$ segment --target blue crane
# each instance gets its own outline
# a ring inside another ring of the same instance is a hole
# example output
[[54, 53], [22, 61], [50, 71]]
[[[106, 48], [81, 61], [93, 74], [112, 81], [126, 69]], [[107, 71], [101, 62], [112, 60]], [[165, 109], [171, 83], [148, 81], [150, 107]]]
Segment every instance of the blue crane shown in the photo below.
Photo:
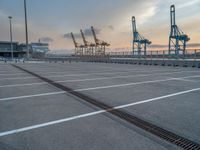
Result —
[[151, 43], [151, 41], [150, 41], [139, 34], [136, 27], [136, 20], [134, 16], [133, 15], [132, 20], [133, 36], [133, 46], [132, 44], [133, 51], [133, 55], [136, 51], [137, 52], [139, 56], [140, 54], [141, 56], [142, 50], [142, 48], [145, 56], [146, 54], [146, 50], [147, 44], [150, 45]]
[[168, 45], [169, 54], [172, 54], [172, 52], [177, 55], [181, 54], [181, 51], [183, 55], [185, 54], [186, 42], [187, 42], [191, 39], [187, 36], [189, 35], [184, 34], [182, 30], [176, 25], [175, 10], [175, 6], [173, 5], [171, 5], [170, 10], [170, 17], [171, 29], [169, 39], [169, 47]]

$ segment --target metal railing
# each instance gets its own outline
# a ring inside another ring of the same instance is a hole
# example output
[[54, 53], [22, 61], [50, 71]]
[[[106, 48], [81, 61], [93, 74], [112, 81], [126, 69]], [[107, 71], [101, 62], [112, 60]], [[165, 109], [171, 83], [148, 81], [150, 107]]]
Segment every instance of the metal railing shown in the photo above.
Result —
[[200, 59], [200, 49], [190, 49], [186, 50], [185, 54], [172, 54], [174, 53], [169, 54], [168, 50], [163, 50], [151, 51], [147, 51], [145, 56], [143, 51], [139, 55], [138, 51], [133, 51], [135, 52], [130, 51], [118, 52], [107, 52], [106, 55], [107, 55], [112, 58], [112, 57], [123, 58], [140, 58], [153, 59], [157, 59], [155, 58], [160, 59]]

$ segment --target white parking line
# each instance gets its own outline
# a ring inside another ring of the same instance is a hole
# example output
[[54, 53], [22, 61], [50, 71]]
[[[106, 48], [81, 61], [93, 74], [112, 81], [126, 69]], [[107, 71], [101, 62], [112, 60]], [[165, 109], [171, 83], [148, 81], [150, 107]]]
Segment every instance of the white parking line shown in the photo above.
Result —
[[8, 76], [21, 75], [26, 75], [28, 73], [23, 72], [25, 73], [8, 73], [0, 74], [0, 76]]
[[22, 99], [27, 98], [38, 97], [45, 96], [56, 95], [66, 93], [65, 91], [60, 91], [58, 92], [54, 92], [44, 93], [31, 95], [27, 95], [15, 97], [1, 98], [0, 101], [6, 101], [11, 100]]
[[[0, 71], [1, 75], [3, 73], [11, 73], [13, 72], [6, 70], [8, 71]], [[17, 73], [19, 73], [18, 71]], [[1, 69], [2, 69], [2, 68], [1, 67]]]
[[[61, 77], [74, 76], [78, 76], [76, 77], [81, 76], [97, 75], [104, 75], [109, 74], [107, 75], [112, 74], [110, 75], [114, 74], [127, 73], [133, 73], [138, 72], [136, 73], [145, 72], [149, 72], [147, 71], [134, 71], [130, 72], [124, 71], [120, 71], [122, 72], [106, 72], [92, 73], [78, 74], [74, 74], [58, 75], [54, 75], [44, 76], [47, 77]], [[20, 80], [29, 79], [37, 79], [37, 77], [31, 76], [26, 76], [22, 77], [12, 77], [0, 78], [0, 82], [2, 80], [18, 80], [22, 79]], [[200, 71], [181, 71], [180, 69], [180, 72], [200, 72]], [[156, 72], [161, 70], [155, 70], [152, 72]]]
[[[108, 72], [104, 73], [100, 72], [102, 73], [92, 73], [88, 74], [90, 73], [77, 74], [73, 74], [59, 75], [52, 75], [47, 77], [59, 77], [62, 76], [60, 77], [65, 76], [76, 76], [89, 75], [96, 75], [96, 74], [98, 75], [101, 74], [99, 75], [104, 74], [113, 74], [113, 72]], [[13, 75], [24, 74], [28, 74], [26, 73], [18, 73], [16, 74], [0, 74], [1, 75]], [[119, 73], [121, 73], [120, 71]], [[48, 74], [47, 72], [46, 74]], [[58, 72], [57, 71], [57, 73], [58, 73]], [[66, 73], [67, 73], [67, 72], [66, 71]], [[117, 73], [118, 73], [118, 72], [117, 71]], [[43, 75], [43, 74], [42, 73], [42, 75]], [[18, 79], [19, 79], [19, 78], [18, 77]]]
[[[52, 74], [57, 73], [55, 74], [62, 73], [68, 73], [68, 71], [64, 71], [58, 72], [59, 71], [55, 72], [57, 71], [42, 72], [39, 71], [38, 73], [40, 73], [42, 75], [48, 74]], [[8, 76], [6, 75], [10, 76], [8, 75], [15, 75], [26, 74], [28, 73], [22, 72], [24, 73], [20, 72], [15, 72], [11, 73], [1, 73], [0, 76], [3, 75]], [[134, 69], [136, 70], [132, 69], [124, 69], [120, 71], [121, 72], [136, 71], [143, 71], [145, 70], [139, 69]], [[153, 71], [158, 71], [158, 69], [153, 69], [155, 70], [150, 70]], [[80, 75], [78, 74], [71, 74], [74, 75]], [[119, 70], [117, 71], [119, 72]], [[98, 71], [97, 73], [99, 73]]]
[[[185, 76], [187, 77], [177, 78], [171, 78], [156, 80], [145, 81], [139, 82], [134, 82], [126, 84], [118, 84], [107, 86], [92, 87], [90, 88], [76, 89], [73, 91], [87, 91], [96, 90], [105, 89], [112, 88], [125, 87], [127, 86], [138, 85], [152, 83], [162, 82], [175, 80], [179, 81], [181, 79], [185, 79], [197, 77], [198, 76]], [[60, 94], [67, 93], [64, 91], [59, 91], [61, 92], [56, 92], [44, 93], [32, 95], [28, 95], [15, 97], [1, 98], [0, 101], [6, 101], [10, 100], [21, 99], [33, 97], [38, 97], [51, 95]], [[198, 77], [200, 77], [199, 75]]]
[[[197, 83], [199, 82], [194, 80], [188, 79], [176, 79], [178, 80], [188, 82]], [[196, 78], [199, 77], [198, 75]], [[194, 76], [194, 78], [195, 78], [195, 77]]]
[[136, 85], [146, 84], [151, 83], [162, 82], [174, 80], [186, 79], [189, 78], [200, 77], [200, 76], [186, 76], [188, 77], [176, 78], [161, 79], [159, 80], [152, 80], [148, 81], [136, 82], [124, 84], [118, 84], [107, 86], [94, 87], [90, 88], [86, 88], [74, 90], [75, 91], [86, 91], [97, 90], [102, 89], [113, 88], [122, 87]]
[[[126, 71], [122, 71], [120, 72], [105, 72], [93, 73], [89, 73], [77, 74], [73, 74], [59, 75], [55, 75], [45, 76], [48, 77], [60, 77], [75, 76], [81, 76], [96, 75], [103, 75], [110, 74], [125, 73], [130, 73]], [[23, 79], [33, 79], [38, 77], [30, 76], [23, 76], [25, 77], [21, 77], [9, 78], [1, 78], [0, 80], [15, 80], [18, 79], [16, 80]]]
[[[60, 83], [75, 82], [93, 81], [102, 80], [116, 79], [123, 78], [139, 77], [142, 77], [156, 75], [163, 75], [178, 74], [183, 72], [178, 71], [180, 72], [169, 72], [171, 73], [167, 72], [163, 73], [145, 74], [132, 75], [120, 76], [108, 77], [92, 78], [83, 79], [67, 80], [60, 80], [54, 82]], [[0, 85], [0, 88], [13, 87], [27, 86], [40, 85], [49, 84], [46, 82], [37, 82], [35, 83], [16, 84], [12, 84], [4, 85]], [[200, 77], [199, 75], [198, 77]]]
[[[127, 72], [132, 71], [130, 72], [137, 71], [135, 72], [140, 71], [138, 72], [143, 71], [145, 70], [141, 69], [120, 69], [118, 70], [113, 70], [112, 72], [109, 70], [109, 72], [108, 71], [108, 70], [104, 70], [104, 72], [108, 72], [108, 74], [110, 72], [111, 74], [113, 71], [120, 72]], [[52, 74], [57, 73], [55, 74], [62, 73], [68, 73], [68, 71], [64, 71], [58, 72], [59, 71], [55, 72], [56, 71], [50, 72], [40, 72], [42, 71], [38, 72], [39, 74], [43, 75], [48, 74]], [[161, 71], [157, 69], [152, 69], [154, 70], [150, 70], [153, 71]], [[80, 69], [75, 70], [78, 71], [80, 71]], [[95, 72], [98, 73], [100, 72]], [[36, 72], [38, 71], [34, 71]], [[72, 75], [74, 75], [73, 73]]]
[[[101, 73], [103, 72], [99, 73], [94, 73], [80, 74], [73, 74], [59, 75], [55, 75], [45, 76], [48, 77], [60, 77], [75, 76], [81, 76], [96, 75], [102, 75], [109, 74], [124, 73], [128, 73], [126, 72], [114, 72], [116, 73], [110, 72]], [[22, 77], [8, 78], [1, 78], [0, 80], [15, 80], [18, 79], [16, 80], [23, 79], [34, 79], [38, 77], [30, 76], [24, 76], [26, 77]]]
[[33, 79], [37, 77], [29, 76], [25, 76], [23, 77], [12, 77], [0, 78], [0, 82], [2, 79], [3, 81], [6, 80], [14, 80], [27, 79]]
[[[0, 137], [2, 137], [6, 136], [23, 132], [40, 128], [62, 123], [78, 119], [85, 118], [87, 117], [96, 115], [101, 114], [107, 112], [108, 110], [98, 110], [100, 111], [96, 111], [89, 113], [87, 113], [79, 115], [66, 118], [57, 120], [44, 123], [30, 126], [16, 129], [8, 131], [0, 132]], [[192, 89], [175, 93], [174, 93], [153, 98], [140, 101], [127, 104], [114, 107], [108, 111], [125, 108], [132, 106], [146, 103], [154, 101], [156, 101], [172, 97], [180, 95], [185, 94], [196, 91], [199, 91], [200, 89], [200, 88], [194, 88], [196, 89]]]

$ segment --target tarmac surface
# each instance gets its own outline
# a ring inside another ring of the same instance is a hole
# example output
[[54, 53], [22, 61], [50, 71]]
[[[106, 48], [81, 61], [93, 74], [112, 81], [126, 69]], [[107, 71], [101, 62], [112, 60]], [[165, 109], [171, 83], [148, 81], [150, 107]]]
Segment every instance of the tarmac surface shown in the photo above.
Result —
[[[143, 150], [155, 150], [180, 149], [180, 148], [113, 115], [108, 113], [93, 105], [83, 101], [79, 98], [64, 91], [38, 78], [15, 67], [10, 63], [0, 63], [0, 150], [87, 150], [108, 150], [112, 149], [119, 150], [126, 150], [130, 149]], [[20, 63], [14, 64], [35, 73], [59, 83], [81, 93], [89, 96], [118, 109], [124, 110], [137, 117], [154, 124], [195, 142], [200, 143], [200, 68], [188, 68], [153, 66], [122, 64], [87, 63], [82, 62], [74, 63]]]

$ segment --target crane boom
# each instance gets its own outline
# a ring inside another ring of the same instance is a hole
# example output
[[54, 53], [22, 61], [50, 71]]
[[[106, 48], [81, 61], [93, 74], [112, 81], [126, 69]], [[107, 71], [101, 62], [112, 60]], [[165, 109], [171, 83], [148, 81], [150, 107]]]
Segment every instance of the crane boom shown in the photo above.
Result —
[[175, 6], [173, 5], [171, 5], [170, 10], [171, 14], [170, 12], [171, 16], [170, 18], [171, 22], [171, 26], [172, 26], [176, 25], [175, 18], [176, 20], [175, 15]]
[[75, 55], [83, 55], [83, 49], [85, 46], [76, 42], [75, 38], [72, 32], [71, 31], [71, 36], [74, 43], [75, 49]]
[[110, 46], [110, 44], [104, 41], [97, 39], [97, 37], [93, 26], [91, 26], [92, 33], [94, 38], [95, 44], [95, 53], [98, 55], [105, 55], [105, 50], [107, 46]]
[[96, 45], [100, 44], [98, 42], [98, 38], [97, 40], [96, 34], [92, 25], [91, 28], [93, 35]]
[[88, 46], [88, 43], [85, 38], [84, 34], [82, 30], [80, 30], [84, 44], [86, 45], [84, 46]]
[[136, 29], [136, 23], [135, 16], [132, 17], [132, 22], [133, 32], [134, 32], [138, 31]]
[[76, 41], [72, 32], [71, 31], [71, 36], [74, 43], [75, 47], [78, 47], [78, 45]]

